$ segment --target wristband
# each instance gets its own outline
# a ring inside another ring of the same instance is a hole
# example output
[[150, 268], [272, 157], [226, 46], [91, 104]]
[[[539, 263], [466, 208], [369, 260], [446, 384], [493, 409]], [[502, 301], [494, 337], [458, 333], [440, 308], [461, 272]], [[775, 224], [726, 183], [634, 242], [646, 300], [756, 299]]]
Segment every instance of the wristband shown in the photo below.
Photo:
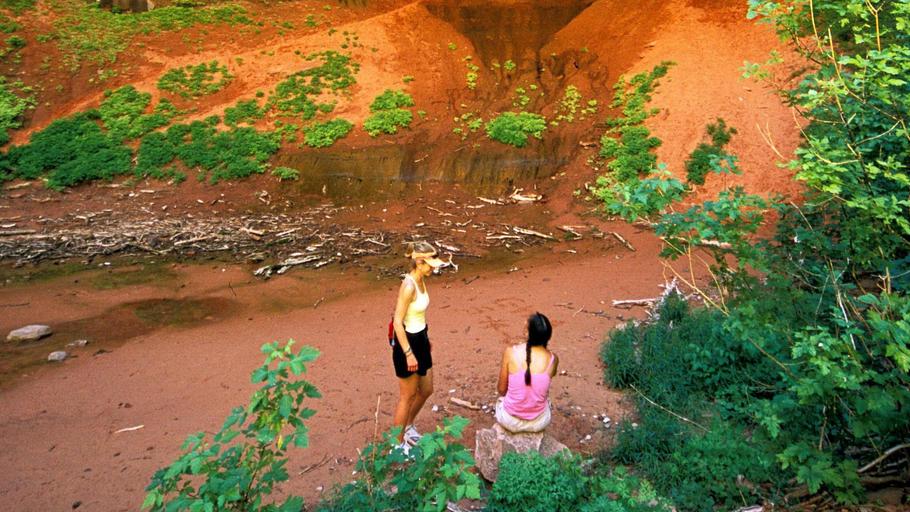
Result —
[[412, 354], [412, 349], [410, 347], [405, 351], [404, 352], [405, 356]]

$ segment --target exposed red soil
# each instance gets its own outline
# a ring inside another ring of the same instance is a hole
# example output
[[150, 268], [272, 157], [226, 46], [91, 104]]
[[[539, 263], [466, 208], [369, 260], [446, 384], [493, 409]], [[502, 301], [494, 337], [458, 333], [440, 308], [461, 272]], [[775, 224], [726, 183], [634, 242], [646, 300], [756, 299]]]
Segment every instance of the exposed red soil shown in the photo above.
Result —
[[[216, 431], [231, 406], [244, 403], [253, 389], [246, 376], [260, 363], [259, 344], [292, 338], [323, 351], [306, 376], [324, 393], [311, 422], [311, 447], [292, 455], [290, 482], [279, 491], [300, 493], [312, 504], [325, 488], [350, 481], [357, 449], [371, 439], [377, 394], [380, 400], [380, 429], [388, 428], [397, 391], [383, 334], [398, 283], [361, 266], [331, 267], [316, 271], [300, 271], [265, 282], [254, 280], [246, 266], [215, 263], [179, 264], [157, 283], [101, 291], [92, 286], [93, 273], [0, 288], [0, 333], [34, 321], [65, 327], [40, 345], [44, 354], [82, 336], [93, 342], [63, 364], [27, 366], [0, 391], [3, 416], [0, 420], [0, 509], [64, 511], [80, 501], [80, 510], [136, 510], [153, 471], [173, 460], [183, 439], [193, 431]], [[426, 431], [450, 413], [472, 419], [466, 442], [493, 418], [449, 404], [450, 395], [486, 405], [494, 401], [496, 372], [503, 347], [522, 338], [525, 318], [533, 311], [546, 312], [555, 325], [553, 346], [566, 373], [554, 381], [553, 398], [558, 411], [550, 432], [573, 449], [593, 454], [611, 438], [591, 415], [607, 413], [615, 422], [631, 413], [621, 394], [602, 385], [598, 351], [605, 332], [632, 313], [610, 307], [610, 300], [657, 296], [669, 273], [658, 261], [659, 240], [634, 226], [604, 222], [589, 215], [592, 207], [572, 194], [596, 174], [584, 161], [595, 151], [578, 148], [577, 141], [596, 140], [604, 127], [589, 123], [564, 129], [546, 151], [565, 151], [570, 157], [546, 179], [517, 179], [512, 183], [544, 192], [548, 202], [478, 212], [483, 218], [555, 231], [557, 225], [583, 223], [623, 234], [638, 250], [633, 253], [608, 239], [553, 243], [540, 249], [460, 260], [462, 270], [430, 281], [436, 389], [417, 425]], [[732, 180], [759, 194], [797, 192], [788, 175], [773, 167], [777, 157], [757, 130], [768, 130], [784, 158], [791, 154], [799, 134], [790, 112], [768, 88], [740, 79], [742, 60], [760, 61], [779, 44], [771, 30], [744, 20], [744, 7], [703, 0], [644, 0], [633, 7], [620, 0], [598, 0], [556, 34], [540, 54], [559, 56], [546, 65], [570, 63], [562, 73], [543, 80], [553, 88], [573, 82], [587, 96], [609, 104], [610, 86], [619, 74], [643, 71], [664, 60], [676, 61], [652, 101], [663, 112], [647, 124], [664, 141], [657, 155], [679, 176], [686, 156], [702, 140], [705, 124], [720, 116], [741, 131], [731, 145], [745, 174]], [[353, 120], [363, 120], [373, 97], [384, 89], [400, 87], [404, 74], [416, 77], [410, 90], [428, 118], [398, 138], [374, 141], [362, 133], [345, 140], [343, 149], [424, 143], [427, 153], [446, 154], [460, 149], [481, 153], [494, 147], [479, 138], [463, 142], [452, 136], [448, 119], [466, 109], [487, 113], [510, 103], [511, 98], [500, 97], [495, 74], [482, 71], [477, 94], [465, 93], [463, 55], [474, 52], [471, 41], [417, 2], [368, 2], [365, 8], [326, 11], [338, 33], [329, 37], [325, 28], [301, 30], [280, 38], [268, 25], [259, 33], [206, 33], [197, 54], [177, 37], [148, 38], [145, 51], [125, 56], [124, 81], [149, 92], [165, 67], [243, 57], [232, 86], [200, 102], [198, 116], [216, 113], [301, 68], [294, 49], [306, 53], [339, 44], [342, 30], [355, 31], [364, 47], [353, 50], [362, 67], [351, 98], [337, 112]], [[80, 187], [65, 195], [29, 187], [0, 196], [0, 217], [21, 216], [22, 227], [36, 227], [38, 218], [111, 208], [121, 215], [232, 215], [272, 208], [292, 212], [303, 204], [335, 199], [358, 206], [336, 222], [410, 231], [429, 213], [427, 204], [444, 210], [447, 200], [463, 203], [474, 198], [472, 186], [435, 181], [351, 198], [343, 188], [315, 197], [263, 175], [244, 181], [211, 186], [189, 181], [176, 187], [153, 183], [131, 188]], [[191, 302], [198, 315], [137, 323], [133, 309], [154, 299]], [[97, 104], [101, 88], [90, 95], [73, 95], [61, 106], [35, 112], [33, 130], [57, 116]], [[299, 28], [316, 2], [290, 2], [276, 7]], [[723, 184], [712, 177], [696, 198], [707, 198]], [[256, 199], [261, 190], [269, 192], [269, 205]], [[115, 430], [139, 425], [144, 428], [115, 435]], [[520, 69], [514, 85], [534, 70]], [[325, 461], [324, 465], [300, 475], [303, 469]]]

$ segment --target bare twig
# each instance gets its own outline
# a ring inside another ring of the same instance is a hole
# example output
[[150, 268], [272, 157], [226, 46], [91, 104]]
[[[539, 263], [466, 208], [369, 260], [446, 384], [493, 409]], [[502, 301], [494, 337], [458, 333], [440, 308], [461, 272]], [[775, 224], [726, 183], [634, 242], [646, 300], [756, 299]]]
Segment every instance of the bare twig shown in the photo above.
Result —
[[884, 452], [883, 454], [871, 462], [859, 469], [858, 473], [862, 474], [879, 464], [892, 454], [904, 449], [910, 448], [910, 443], [905, 443], [893, 447]]
[[662, 410], [683, 421], [691, 424], [701, 429], [706, 432], [710, 432], [709, 429], [692, 420], [682, 416], [660, 405], [653, 401], [645, 395], [633, 385], [631, 385], [632, 389], [636, 391], [640, 396], [650, 404]]

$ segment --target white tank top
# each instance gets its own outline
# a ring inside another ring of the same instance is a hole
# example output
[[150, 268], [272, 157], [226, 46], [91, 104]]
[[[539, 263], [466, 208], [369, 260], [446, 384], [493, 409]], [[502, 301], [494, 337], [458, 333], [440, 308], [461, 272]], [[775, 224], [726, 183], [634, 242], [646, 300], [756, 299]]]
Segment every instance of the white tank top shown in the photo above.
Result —
[[426, 326], [426, 316], [425, 314], [429, 304], [429, 296], [427, 291], [422, 292], [414, 279], [408, 274], [404, 279], [409, 279], [415, 288], [415, 297], [408, 306], [403, 321], [406, 332], [413, 333], [420, 333]]

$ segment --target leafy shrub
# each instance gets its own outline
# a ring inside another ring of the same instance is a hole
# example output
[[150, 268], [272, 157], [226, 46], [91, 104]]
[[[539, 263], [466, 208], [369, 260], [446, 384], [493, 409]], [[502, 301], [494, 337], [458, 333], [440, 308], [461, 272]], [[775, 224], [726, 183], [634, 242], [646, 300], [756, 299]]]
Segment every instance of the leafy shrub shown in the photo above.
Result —
[[621, 77], [614, 86], [614, 100], [610, 107], [621, 108], [622, 115], [607, 121], [609, 128], [601, 140], [600, 158], [609, 159], [606, 166], [610, 172], [599, 176], [592, 190], [592, 195], [603, 202], [607, 212], [619, 215], [629, 221], [654, 215], [682, 197], [685, 187], [668, 173], [663, 166], [657, 166], [656, 156], [653, 152], [661, 143], [642, 123], [655, 112], [646, 108], [647, 104], [659, 78], [665, 75], [672, 63], [663, 62], [651, 71], [636, 75], [628, 81]]
[[524, 511], [531, 512], [567, 512], [577, 510], [584, 497], [586, 489], [586, 479], [581, 471], [580, 462], [577, 458], [558, 455], [547, 459], [536, 452], [521, 454], [514, 453], [504, 454], [500, 462], [499, 475], [491, 490], [487, 506], [487, 511], [494, 512]]
[[261, 119], [264, 115], [264, 109], [260, 108], [256, 99], [238, 101], [233, 107], [229, 107], [225, 110], [224, 117], [224, 123], [229, 126], [234, 127], [241, 123], [253, 124], [256, 120]]
[[609, 175], [598, 176], [592, 191], [592, 195], [603, 202], [605, 211], [610, 214], [617, 215], [630, 222], [640, 218], [647, 217], [664, 210], [672, 204], [682, 198], [686, 190], [685, 186], [661, 166], [649, 172], [644, 178], [633, 177], [620, 181]]
[[137, 154], [137, 163], [133, 173], [139, 178], [149, 177], [160, 179], [164, 179], [169, 177], [174, 173], [165, 167], [173, 162], [177, 155], [176, 146], [164, 133], [155, 132], [149, 134], [142, 138]]
[[13, 35], [6, 39], [6, 45], [13, 50], [17, 50], [26, 47], [26, 40], [22, 37], [17, 35]]
[[374, 113], [364, 121], [364, 128], [370, 136], [375, 137], [382, 133], [389, 134], [394, 134], [398, 132], [399, 127], [409, 127], [413, 119], [413, 112], [400, 107], [409, 107], [414, 105], [413, 99], [405, 92], [398, 90], [386, 90], [371, 102], [370, 110]]
[[10, 34], [17, 31], [23, 27], [19, 23], [12, 19], [0, 13], [0, 32]]
[[26, 110], [34, 106], [34, 100], [33, 96], [27, 96], [23, 97], [15, 93], [8, 84], [5, 79], [0, 79], [0, 147], [9, 141], [8, 131], [21, 127], [21, 116]]
[[266, 502], [277, 484], [288, 480], [287, 453], [289, 447], [305, 448], [308, 444], [308, 427], [303, 423], [316, 412], [304, 406], [305, 400], [322, 396], [307, 380], [293, 379], [306, 371], [306, 364], [315, 360], [320, 353], [314, 348], [304, 346], [296, 354], [292, 351], [293, 339], [282, 347], [278, 342], [262, 346], [262, 351], [266, 356], [265, 363], [252, 374], [252, 382], [262, 386], [251, 396], [249, 407], [234, 407], [219, 431], [208, 442], [206, 433], [201, 432], [189, 436], [182, 446], [183, 453], [169, 467], [158, 470], [152, 478], [142, 507], [152, 511], [255, 510], [282, 512], [300, 511], [303, 507], [302, 497], [288, 496], [281, 504]]
[[440, 512], [445, 510], [448, 501], [456, 501], [466, 498], [479, 500], [482, 487], [481, 479], [469, 470], [475, 465], [469, 450], [454, 441], [460, 438], [468, 420], [460, 417], [444, 419], [444, 425], [433, 432], [424, 434], [416, 446], [412, 447], [410, 460], [406, 458], [400, 449], [396, 449], [398, 429], [386, 434], [382, 442], [369, 445], [362, 450], [356, 469], [361, 476], [353, 482], [335, 490], [317, 507], [317, 511], [347, 512], [409, 510], [425, 512]]
[[673, 510], [666, 499], [660, 496], [647, 480], [643, 480], [633, 475], [623, 466], [618, 466], [612, 469], [595, 468], [595, 472], [590, 478], [588, 496], [590, 501], [584, 503], [578, 508], [579, 512], [669, 512]]
[[322, 60], [321, 64], [312, 68], [293, 74], [278, 84], [266, 104], [266, 109], [274, 107], [279, 113], [287, 115], [300, 115], [305, 121], [314, 118], [319, 111], [330, 112], [335, 106], [331, 103], [317, 103], [311, 98], [321, 95], [326, 88], [330, 91], [335, 93], [347, 89], [356, 82], [354, 75], [359, 68], [358, 64], [351, 61], [350, 57], [333, 51], [326, 51], [309, 55], [305, 59], [309, 61], [318, 58]]
[[101, 130], [97, 120], [99, 116], [98, 111], [90, 111], [54, 121], [45, 129], [32, 135], [28, 145], [12, 147], [7, 156], [7, 164], [15, 176], [27, 179], [34, 179], [47, 174], [47, 186], [57, 189], [96, 179], [110, 180], [116, 175], [128, 172], [131, 167], [131, 151]]
[[694, 150], [685, 164], [687, 175], [687, 182], [699, 185], [703, 185], [707, 174], [711, 169], [712, 164], [725, 155], [724, 148], [737, 132], [735, 128], [728, 127], [723, 119], [718, 118], [716, 123], [708, 124], [707, 133], [711, 140], [710, 144], [702, 142]]
[[200, 24], [253, 24], [245, 9], [236, 5], [220, 5], [202, 8], [182, 6], [170, 6], [157, 8], [147, 12], [121, 15], [100, 8], [96, 5], [70, 4], [63, 3], [54, 8], [62, 9], [54, 23], [53, 35], [63, 54], [64, 63], [71, 69], [76, 69], [85, 61], [101, 64], [114, 63], [118, 55], [127, 48], [136, 36], [186, 28]]
[[546, 127], [546, 120], [542, 115], [525, 112], [516, 113], [506, 112], [490, 120], [485, 126], [486, 133], [491, 139], [520, 148], [527, 144], [529, 134], [540, 140]]
[[723, 315], [716, 311], [703, 309], [690, 310], [684, 300], [672, 294], [660, 307], [657, 321], [646, 325], [627, 324], [624, 329], [613, 331], [602, 349], [606, 381], [635, 389], [638, 394], [639, 416], [637, 425], [625, 420], [620, 424], [616, 444], [609, 455], [617, 462], [636, 465], [668, 497], [683, 510], [710, 510], [716, 506], [731, 507], [744, 505], [742, 496], [759, 492], [757, 485], [736, 483], [744, 478], [749, 482], [772, 482], [774, 490], [783, 486], [783, 473], [775, 463], [774, 448], [754, 436], [750, 439], [744, 433], [744, 427], [711, 418], [724, 413], [739, 421], [749, 414], [740, 403], [729, 403], [758, 386], [747, 376], [774, 370], [749, 351], [725, 329]]
[[277, 177], [280, 181], [284, 181], [288, 180], [295, 181], [299, 179], [299, 171], [295, 169], [287, 167], [277, 167], [272, 171], [272, 175]]
[[13, 12], [17, 16], [21, 15], [23, 12], [34, 9], [37, 0], [0, 0], [0, 6]]
[[[501, 461], [499, 477], [494, 485], [489, 498], [487, 510], [493, 512], [560, 511], [597, 512], [668, 512], [672, 510], [664, 499], [659, 496], [649, 482], [633, 476], [622, 466], [611, 469], [605, 466], [588, 465], [576, 456], [560, 455], [549, 458], [541, 457], [537, 452], [522, 454], [511, 453], [504, 455]], [[581, 469], [587, 465], [589, 470]]]
[[158, 81], [157, 85], [160, 90], [177, 94], [186, 99], [211, 94], [220, 90], [229, 84], [233, 79], [226, 66], [220, 64], [216, 61], [193, 65], [168, 70]]
[[[241, 178], [265, 171], [268, 158], [279, 149], [278, 138], [271, 134], [263, 134], [250, 127], [236, 127], [226, 131], [218, 131], [215, 127], [219, 120], [216, 116], [205, 121], [195, 121], [189, 124], [174, 125], [168, 128], [166, 135], [173, 147], [177, 157], [189, 169], [198, 169], [201, 176], [208, 176], [210, 182]], [[166, 157], [166, 148], [161, 145], [155, 145], [162, 150], [162, 155], [149, 159], [159, 163]], [[140, 159], [142, 158], [140, 145]]]
[[388, 89], [374, 99], [370, 106], [370, 111], [375, 113], [380, 111], [406, 107], [410, 107], [414, 106], [413, 98], [408, 94], [400, 90], [392, 90]]
[[380, 133], [393, 134], [397, 133], [399, 127], [409, 127], [413, 119], [413, 115], [411, 111], [398, 108], [391, 110], [385, 110], [377, 112], [368, 117], [364, 122], [364, 128], [370, 136], [377, 137]]
[[346, 136], [353, 128], [353, 124], [346, 120], [342, 119], [336, 119], [323, 123], [318, 123], [303, 130], [305, 135], [304, 142], [311, 147], [326, 147], [330, 146], [337, 140]]
[[151, 114], [144, 114], [151, 100], [151, 95], [147, 93], [140, 93], [131, 84], [112, 91], [108, 90], [104, 92], [104, 99], [98, 109], [99, 114], [102, 122], [112, 138], [119, 141], [138, 138], [160, 127], [167, 125], [175, 113], [173, 106], [170, 102], [163, 102], [156, 111]]

